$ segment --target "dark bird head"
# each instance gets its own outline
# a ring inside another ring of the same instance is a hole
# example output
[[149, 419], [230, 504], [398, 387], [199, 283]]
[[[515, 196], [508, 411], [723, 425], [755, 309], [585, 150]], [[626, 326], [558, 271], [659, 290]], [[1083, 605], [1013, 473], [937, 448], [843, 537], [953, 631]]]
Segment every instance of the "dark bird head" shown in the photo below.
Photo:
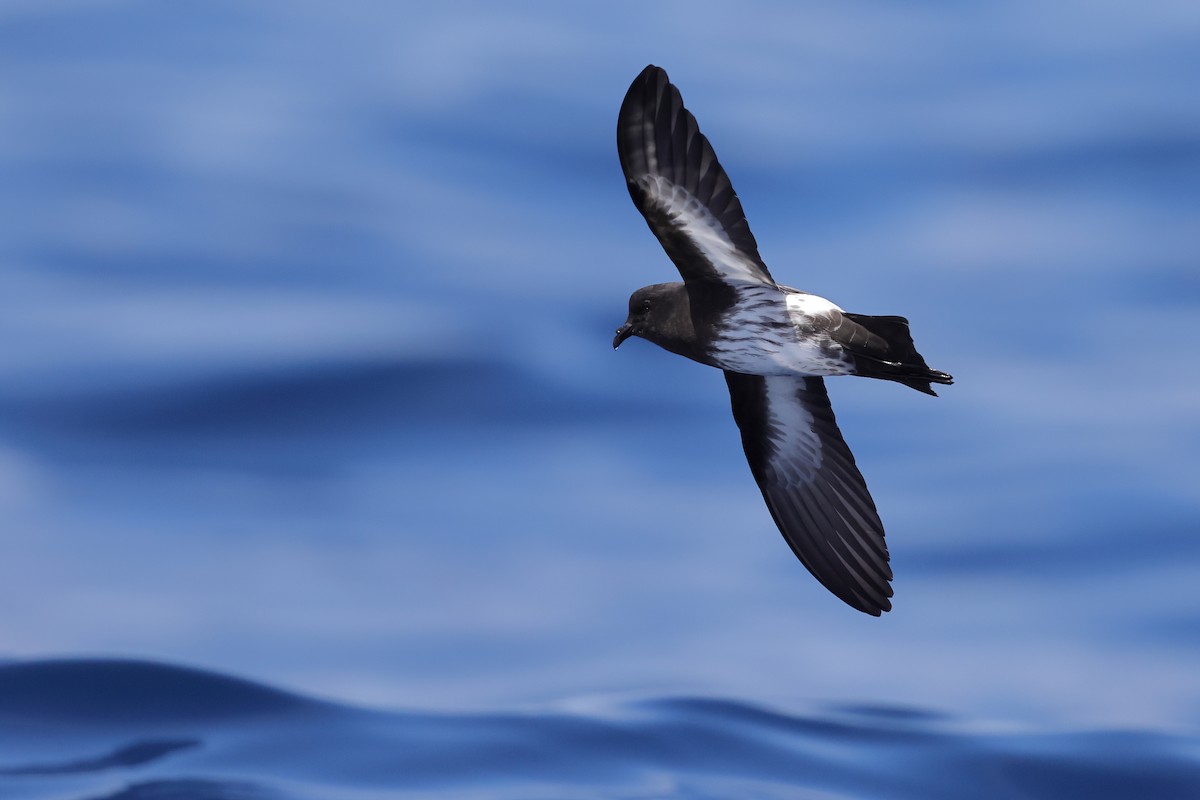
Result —
[[624, 324], [617, 329], [613, 344], [614, 349], [631, 336], [643, 338], [672, 352], [691, 357], [696, 347], [696, 339], [690, 315], [687, 291], [681, 282], [651, 285], [639, 289], [630, 297], [628, 315]]

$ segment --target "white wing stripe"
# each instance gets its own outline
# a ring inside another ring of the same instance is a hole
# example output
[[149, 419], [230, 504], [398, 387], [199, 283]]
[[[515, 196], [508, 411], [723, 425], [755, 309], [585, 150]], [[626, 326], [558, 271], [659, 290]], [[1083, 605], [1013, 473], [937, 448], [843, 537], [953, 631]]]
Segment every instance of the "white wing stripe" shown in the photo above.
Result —
[[636, 181], [645, 194], [647, 202], [668, 215], [727, 283], [750, 283], [760, 285], [764, 283], [761, 267], [739, 251], [717, 219], [703, 203], [685, 189], [658, 175], [644, 175]]
[[783, 483], [792, 485], [797, 477], [804, 483], [812, 482], [823, 461], [822, 445], [819, 436], [813, 429], [813, 417], [801, 403], [797, 402], [794, 383], [790, 381], [776, 381], [766, 380], [765, 385], [766, 407], [769, 418], [773, 456], [770, 460], [780, 477], [793, 477]]

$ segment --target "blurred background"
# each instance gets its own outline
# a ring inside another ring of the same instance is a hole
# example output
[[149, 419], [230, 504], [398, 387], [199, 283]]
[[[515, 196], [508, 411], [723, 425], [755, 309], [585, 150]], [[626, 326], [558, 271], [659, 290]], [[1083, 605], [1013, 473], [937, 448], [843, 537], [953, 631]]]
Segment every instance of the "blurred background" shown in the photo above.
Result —
[[[853, 702], [1053, 725], [1191, 726], [1200, 721], [1200, 381], [1192, 348], [1200, 332], [1200, 9], [1196, 2], [761, 3], [724, 8], [686, 3], [183, 3], [14, 1], [0, 8], [0, 614], [0, 657], [127, 656], [199, 666], [354, 704], [441, 709], [508, 707], [599, 695], [708, 695], [768, 704]], [[728, 169], [774, 276], [862, 314], [906, 314], [928, 363], [957, 377], [937, 400], [882, 381], [830, 380], [833, 403], [886, 523], [895, 576], [895, 611], [876, 620], [845, 607], [805, 573], [773, 526], [744, 461], [721, 375], [635, 340], [614, 354], [609, 344], [632, 289], [677, 276], [628, 198], [615, 153], [615, 115], [628, 84], [648, 62], [665, 66]]]

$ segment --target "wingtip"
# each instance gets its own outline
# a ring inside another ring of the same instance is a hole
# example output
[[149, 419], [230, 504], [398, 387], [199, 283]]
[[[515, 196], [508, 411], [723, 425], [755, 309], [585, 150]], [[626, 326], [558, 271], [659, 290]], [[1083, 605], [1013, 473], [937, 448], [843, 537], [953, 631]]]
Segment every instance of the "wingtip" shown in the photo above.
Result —
[[846, 601], [848, 605], [868, 615], [875, 617], [881, 617], [883, 613], [892, 611], [892, 604], [889, 598], [885, 598], [880, 602], [852, 602]]
[[641, 92], [653, 92], [656, 98], [663, 87], [670, 84], [669, 77], [664, 69], [654, 64], [648, 64], [631, 83], [627, 96], [633, 95], [637, 89]]
[[887, 591], [886, 596], [876, 599], [867, 599], [857, 595], [854, 599], [858, 602], [852, 602], [844, 597], [841, 598], [855, 609], [874, 617], [879, 617], [884, 613], [892, 611], [892, 604], [890, 598], [893, 593], [890, 583], [887, 586]]

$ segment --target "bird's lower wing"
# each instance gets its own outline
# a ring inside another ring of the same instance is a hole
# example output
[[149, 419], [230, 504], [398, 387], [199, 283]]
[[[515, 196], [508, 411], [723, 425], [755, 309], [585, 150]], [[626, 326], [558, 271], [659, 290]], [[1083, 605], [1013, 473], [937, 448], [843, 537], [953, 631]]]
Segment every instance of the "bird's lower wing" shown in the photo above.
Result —
[[661, 68], [650, 65], [632, 83], [620, 109], [617, 130], [618, 153], [632, 199], [686, 282], [747, 283], [775, 285], [761, 258], [738, 197], [706, 137], [699, 130], [694, 116], [685, 108], [679, 92]]
[[839, 430], [821, 377], [757, 376], [726, 372], [733, 414], [741, 432], [745, 453], [772, 517], [799, 560], [825, 587], [854, 608], [876, 616], [891, 609], [891, 572], [883, 527], [863, 478]]

